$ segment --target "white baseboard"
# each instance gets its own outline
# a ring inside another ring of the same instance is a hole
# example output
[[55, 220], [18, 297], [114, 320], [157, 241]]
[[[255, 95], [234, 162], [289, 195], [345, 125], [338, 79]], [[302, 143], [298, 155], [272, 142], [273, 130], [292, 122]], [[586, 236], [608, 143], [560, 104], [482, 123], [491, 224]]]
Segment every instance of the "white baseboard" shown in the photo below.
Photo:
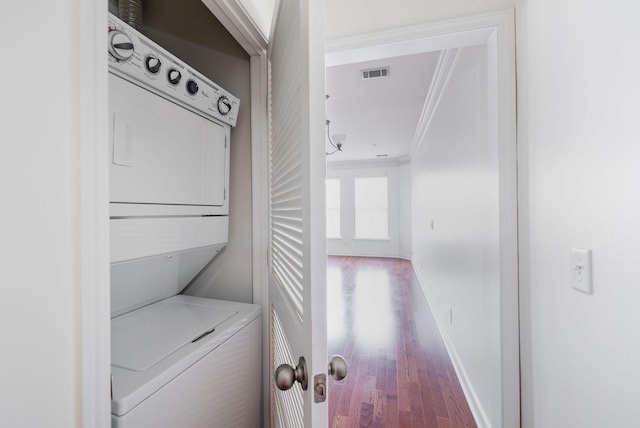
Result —
[[[467, 374], [463, 364], [457, 353], [454, 345], [447, 335], [443, 333], [445, 330], [441, 328], [441, 323], [435, 315], [435, 312], [432, 310], [437, 327], [442, 338], [446, 349], [455, 371], [466, 399], [468, 403], [478, 428], [491, 428], [491, 424]], [[425, 283], [419, 271], [412, 262], [412, 266], [423, 294], [430, 308], [433, 308], [432, 301], [429, 296]]]
[[409, 260], [411, 258], [396, 254], [382, 254], [368, 253], [345, 251], [328, 251], [327, 254], [329, 256], [355, 257], [366, 257], [389, 258], [399, 258]]

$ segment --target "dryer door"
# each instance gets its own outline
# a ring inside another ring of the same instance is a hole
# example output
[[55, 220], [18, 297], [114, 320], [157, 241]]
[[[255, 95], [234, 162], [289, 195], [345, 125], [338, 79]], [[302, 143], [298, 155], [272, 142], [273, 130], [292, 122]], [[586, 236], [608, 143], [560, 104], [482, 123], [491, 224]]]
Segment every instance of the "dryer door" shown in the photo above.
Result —
[[113, 74], [109, 74], [109, 86], [110, 139], [112, 158], [110, 169], [110, 202], [126, 203], [213, 206], [224, 206], [226, 202], [226, 185], [228, 174], [228, 153], [227, 142], [228, 128], [205, 118]]

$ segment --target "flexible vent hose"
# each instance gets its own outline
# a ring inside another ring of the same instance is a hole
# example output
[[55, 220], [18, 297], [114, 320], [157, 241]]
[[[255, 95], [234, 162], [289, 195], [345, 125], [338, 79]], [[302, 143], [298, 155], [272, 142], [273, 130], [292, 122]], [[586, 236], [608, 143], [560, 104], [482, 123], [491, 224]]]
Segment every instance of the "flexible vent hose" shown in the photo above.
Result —
[[119, 0], [118, 5], [119, 9], [119, 13], [120, 19], [129, 25], [139, 31], [142, 27], [142, 0]]

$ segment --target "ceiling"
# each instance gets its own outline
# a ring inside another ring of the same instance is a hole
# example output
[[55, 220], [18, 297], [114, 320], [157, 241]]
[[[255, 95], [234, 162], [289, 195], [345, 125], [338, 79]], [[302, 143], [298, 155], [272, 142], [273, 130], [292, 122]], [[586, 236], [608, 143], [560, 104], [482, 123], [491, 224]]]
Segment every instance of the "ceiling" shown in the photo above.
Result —
[[[346, 134], [343, 150], [327, 157], [327, 162], [381, 159], [407, 159], [435, 69], [440, 52], [429, 52], [371, 61], [332, 66], [326, 68], [326, 90], [329, 97], [326, 101], [327, 118], [331, 122], [330, 127], [331, 135]], [[391, 68], [388, 77], [363, 80], [360, 71], [387, 66]], [[332, 151], [329, 145], [326, 151]]]

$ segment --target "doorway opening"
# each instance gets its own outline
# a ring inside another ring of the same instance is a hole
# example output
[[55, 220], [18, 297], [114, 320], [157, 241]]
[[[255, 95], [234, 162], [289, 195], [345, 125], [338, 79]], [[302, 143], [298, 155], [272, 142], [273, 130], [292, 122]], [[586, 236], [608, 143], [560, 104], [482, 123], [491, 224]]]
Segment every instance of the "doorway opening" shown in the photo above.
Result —
[[[407, 343], [432, 346], [432, 352], [438, 353], [432, 334], [408, 340], [404, 329], [392, 341], [396, 350], [382, 359], [381, 343], [393, 336], [393, 321], [402, 326], [403, 316], [414, 313], [417, 319], [408, 322], [408, 333], [426, 332], [431, 312], [462, 391], [477, 426], [509, 427], [519, 424], [519, 389], [518, 310], [515, 149], [515, 65], [513, 47], [513, 10], [332, 42], [327, 44], [327, 113], [333, 133], [348, 136], [340, 152], [327, 157], [327, 177], [340, 192], [339, 197], [326, 201], [332, 234], [327, 243], [329, 257], [327, 273], [329, 352], [345, 352], [360, 395], [346, 385], [333, 384], [336, 402], [329, 403], [331, 425], [341, 418], [356, 418], [389, 424], [408, 417], [420, 418], [449, 417], [442, 408], [437, 415], [438, 401], [410, 383], [431, 371], [438, 377], [438, 370], [419, 365], [416, 358], [400, 368], [398, 349], [408, 351]], [[375, 176], [388, 178], [388, 236], [365, 240], [357, 234], [356, 179]], [[363, 360], [357, 344], [374, 340], [375, 369]], [[464, 411], [455, 405], [449, 420], [454, 426], [465, 426]], [[362, 70], [387, 69], [387, 78], [362, 79]], [[428, 301], [427, 309], [414, 311], [419, 297]], [[452, 383], [444, 393], [449, 401], [457, 387]], [[397, 307], [404, 293], [412, 297]], [[378, 374], [384, 365], [384, 383]], [[395, 382], [389, 382], [389, 373], [395, 373]], [[394, 267], [380, 268], [390, 262]]]

